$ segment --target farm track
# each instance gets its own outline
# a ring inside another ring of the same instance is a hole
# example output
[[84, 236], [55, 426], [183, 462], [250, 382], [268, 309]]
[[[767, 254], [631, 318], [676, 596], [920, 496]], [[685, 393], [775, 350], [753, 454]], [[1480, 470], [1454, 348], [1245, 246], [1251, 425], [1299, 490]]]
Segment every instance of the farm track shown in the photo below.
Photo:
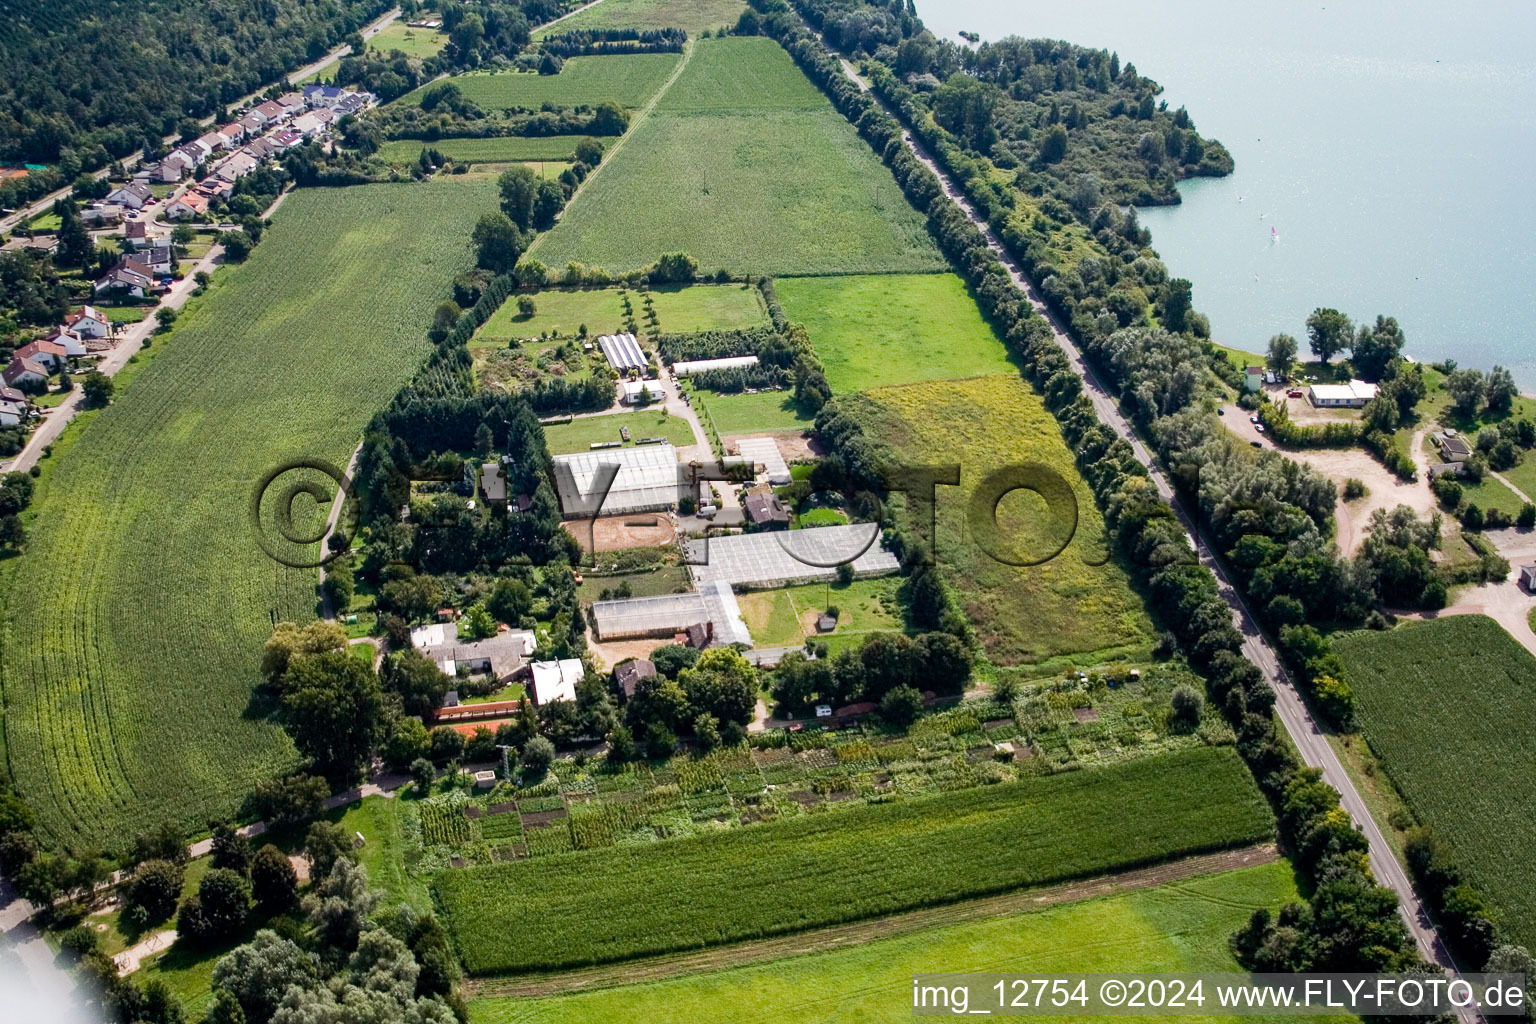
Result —
[[[1162, 865], [1055, 886], [1027, 889], [1008, 894], [908, 912], [892, 916], [730, 946], [546, 974], [506, 978], [471, 979], [465, 983], [467, 997], [538, 997], [662, 980], [686, 974], [707, 973], [773, 960], [827, 951], [956, 924], [1035, 911], [1058, 905], [1160, 886], [1205, 875], [1270, 863], [1280, 858], [1275, 845], [1265, 844], [1183, 859]], [[1191, 899], [1207, 896], [1186, 892]]]

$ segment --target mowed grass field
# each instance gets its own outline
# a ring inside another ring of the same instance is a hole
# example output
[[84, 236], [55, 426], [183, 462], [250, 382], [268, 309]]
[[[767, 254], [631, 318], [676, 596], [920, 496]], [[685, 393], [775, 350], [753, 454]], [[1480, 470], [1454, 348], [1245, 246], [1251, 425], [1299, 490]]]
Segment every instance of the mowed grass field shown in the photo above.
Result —
[[[737, 598], [744, 619], [756, 643], [762, 647], [799, 646], [808, 637], [826, 641], [854, 642], [869, 632], [904, 630], [903, 621], [895, 595], [900, 583], [899, 578], [859, 579], [847, 584], [818, 584], [741, 594]], [[839, 608], [838, 624], [832, 633], [818, 633], [815, 628], [816, 617], [830, 605]]]
[[260, 245], [196, 310], [156, 343], [158, 356], [55, 464], [29, 531], [28, 551], [2, 569], [5, 610], [0, 666], [10, 770], [50, 836], [71, 843], [120, 844], [148, 825], [170, 817], [195, 830], [234, 810], [253, 784], [293, 764], [295, 752], [277, 725], [245, 717], [272, 617], [304, 621], [315, 614], [317, 572], [282, 567], [260, 550], [249, 521], [248, 506], [258, 478], [287, 459], [315, 455], [344, 466], [366, 421], [412, 373], [429, 349], [425, 331], [454, 274], [472, 263], [467, 237], [477, 217], [496, 205], [495, 187], [427, 183], [301, 190], [288, 197]]
[[414, 163], [424, 149], [435, 149], [454, 161], [462, 163], [522, 162], [529, 161], [570, 161], [584, 136], [568, 136], [449, 139], [430, 141], [407, 139], [387, 141], [380, 147], [378, 155], [389, 163]]
[[[626, 108], [638, 108], [646, 104], [667, 79], [682, 57], [674, 53], [635, 54], [573, 57], [567, 60], [558, 75], [542, 75], [532, 72], [474, 72], [452, 77], [451, 81], [459, 87], [464, 97], [484, 109], [528, 108], [537, 109], [546, 103], [562, 106], [596, 105], [610, 101]], [[418, 104], [428, 85], [405, 95], [397, 102]]]
[[638, 439], [661, 436], [679, 447], [694, 444], [694, 438], [688, 422], [681, 417], [669, 415], [663, 410], [644, 410], [635, 412], [574, 418], [570, 423], [544, 426], [544, 434], [551, 454], [556, 455], [588, 451], [594, 442], [622, 441], [621, 428], [628, 427], [631, 440], [622, 446], [631, 448]]
[[411, 57], [425, 59], [437, 55], [449, 41], [448, 33], [428, 28], [413, 28], [400, 21], [387, 26], [368, 40], [368, 49], [384, 55], [393, 50], [399, 50]]
[[723, 267], [738, 273], [927, 272], [944, 268], [921, 218], [906, 201], [888, 170], [775, 42], [763, 37], [701, 39], [694, 44], [679, 77], [588, 181], [555, 228], [532, 246], [534, 256], [556, 268], [572, 260], [620, 271], [645, 266], [665, 252], [688, 251], [707, 272]]
[[814, 417], [807, 414], [795, 404], [792, 390], [758, 392], [754, 394], [739, 393], [727, 394], [704, 391], [695, 393], [694, 405], [707, 412], [720, 436], [743, 435], [772, 431], [808, 430], [814, 425]]
[[1531, 864], [1536, 858], [1536, 789], [1532, 789], [1536, 758], [1536, 660], [1491, 618], [1468, 615], [1406, 625], [1388, 632], [1358, 632], [1335, 639], [1335, 649], [1345, 663], [1364, 733], [1416, 816], [1436, 830], [1452, 850], [1466, 877], [1485, 892], [1501, 913], [1501, 926], [1512, 942], [1536, 946], [1536, 886], [1531, 885]]
[[[1053, 972], [1142, 973], [1240, 972], [1226, 941], [1260, 906], [1274, 910], [1297, 896], [1292, 870], [1284, 861], [1199, 877], [1166, 886], [941, 927], [826, 952], [643, 984], [548, 998], [479, 998], [470, 1003], [471, 1024], [623, 1024], [634, 1021], [685, 1020], [698, 1024], [734, 1024], [770, 1020], [787, 1024], [895, 1024], [912, 1020], [912, 977], [933, 971], [1018, 973]], [[1229, 1018], [1213, 1015], [1180, 1017], [1180, 1021], [1254, 1021], [1254, 1017]], [[1121, 1021], [1124, 1017], [1072, 1017], [1076, 1020]], [[1064, 1020], [1060, 1016], [1012, 1019]]]
[[606, 0], [558, 22], [538, 28], [533, 34], [535, 39], [579, 29], [632, 28], [644, 29], [673, 27], [682, 28], [692, 37], [705, 30], [734, 25], [746, 7], [744, 0]]
[[[618, 288], [593, 288], [589, 289], [549, 289], [531, 294], [536, 307], [531, 317], [521, 314], [517, 300], [522, 296], [512, 295], [477, 332], [471, 344], [502, 344], [515, 339], [535, 338], [558, 330], [562, 336], [575, 336], [584, 324], [590, 337], [622, 331], [625, 319], [622, 294]], [[654, 287], [646, 294], [630, 288], [627, 293], [635, 320], [645, 331], [650, 325], [645, 316], [645, 295], [650, 295], [660, 333], [688, 333], [713, 329], [727, 330], [768, 325], [770, 321], [760, 292], [754, 287], [742, 284], [697, 284], [686, 286]]]
[[1268, 839], [1274, 822], [1249, 773], [1233, 749], [1206, 747], [1105, 768], [1042, 777], [632, 847], [621, 846], [441, 873], [433, 885], [457, 950], [470, 973], [512, 973], [613, 961], [781, 934], [1138, 866]]
[[1015, 371], [1003, 344], [985, 320], [962, 280], [954, 274], [926, 275], [880, 275], [778, 279], [774, 286], [790, 320], [804, 324], [835, 394], [896, 384]]
[[[1102, 518], [1053, 417], [1026, 382], [1012, 374], [949, 381], [937, 381], [886, 388], [837, 399], [864, 422], [866, 437], [887, 449], [891, 460], [916, 465], [959, 463], [961, 485], [937, 489], [937, 561], [992, 662], [1005, 666], [1032, 664], [1071, 654], [1086, 663], [1117, 655], [1144, 653], [1152, 638], [1149, 616], [1123, 570], [1108, 556]], [[1044, 463], [1069, 484], [1076, 501], [1076, 523], [1056, 516], [1034, 492], [1022, 490], [1007, 494], [997, 506], [998, 545], [1012, 561], [1039, 561], [1071, 537], [1062, 553], [1037, 565], [1009, 565], [990, 556], [967, 525], [967, 509], [974, 489], [992, 472], [1023, 463]]]

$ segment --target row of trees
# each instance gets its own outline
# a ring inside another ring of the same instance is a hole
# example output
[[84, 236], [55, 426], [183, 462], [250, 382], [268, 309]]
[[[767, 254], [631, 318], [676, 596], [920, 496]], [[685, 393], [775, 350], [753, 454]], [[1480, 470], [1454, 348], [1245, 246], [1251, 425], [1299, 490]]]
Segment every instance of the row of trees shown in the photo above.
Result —
[[900, 633], [874, 633], [858, 648], [845, 648], [835, 655], [810, 658], [798, 651], [788, 653], [771, 674], [769, 687], [778, 705], [800, 713], [817, 704], [843, 705], [861, 702], [877, 703], [897, 724], [908, 725], [922, 705], [921, 690], [929, 690], [940, 696], [957, 696], [962, 693], [972, 670], [972, 653], [961, 639], [948, 632], [927, 632], [912, 638]]
[[[802, 29], [778, 0], [753, 0], [764, 24], [878, 151], [882, 152], [907, 195], [925, 212], [940, 246], [962, 272], [1053, 410], [1119, 546], [1147, 586], [1152, 602], [1175, 633], [1190, 662], [1207, 676], [1211, 694], [1233, 725], [1239, 750], [1281, 815], [1282, 837], [1297, 853], [1297, 862], [1316, 882], [1306, 929], [1309, 967], [1322, 970], [1391, 970], [1417, 961], [1396, 910], [1395, 895], [1375, 884], [1361, 854], [1366, 842], [1339, 807], [1338, 794], [1299, 762], [1272, 715], [1274, 696], [1258, 669], [1240, 655], [1242, 641], [1211, 573], [1197, 562], [1171, 509], [1160, 500], [1128, 443], [1100, 423], [1049, 326], [1024, 300], [981, 235], [901, 141], [901, 128], [845, 79], [836, 60]], [[946, 165], [1022, 264], [1038, 279], [1056, 269], [1011, 214], [1013, 198], [990, 181], [982, 163], [964, 153], [943, 130], [925, 121], [909, 90], [879, 65], [872, 68], [876, 89], [904, 114], [906, 125]], [[1257, 512], [1302, 535], [1318, 529], [1309, 508], [1332, 503], [1331, 488], [1313, 486], [1304, 473], [1267, 463], [1258, 479], [1249, 470], [1217, 475], [1224, 496], [1200, 494], [1204, 514], [1220, 509], [1229, 531], [1241, 533], [1255, 515], [1240, 512], [1245, 489], [1281, 485], [1279, 494], [1258, 490]], [[1096, 308], [1062, 310], [1082, 344], [1114, 334], [1119, 327]], [[1192, 430], [1197, 441], [1208, 438], [1197, 417], [1213, 418], [1192, 406], [1176, 413], [1155, 439], [1172, 456], [1180, 428]], [[1094, 238], [1123, 238], [1135, 228], [1117, 213], [1099, 212]], [[857, 442], [849, 417], [837, 415], [836, 402], [817, 420]], [[1178, 360], [1137, 361], [1143, 370], [1162, 363], [1156, 387], [1178, 381]], [[872, 449], [866, 441], [838, 447], [853, 469]], [[1193, 460], [1175, 459], [1177, 479], [1206, 483]], [[1135, 399], [1145, 410], [1162, 407], [1156, 394], [1139, 394]], [[1193, 314], [1178, 303], [1187, 330]], [[1314, 555], [1292, 564], [1305, 569]]]

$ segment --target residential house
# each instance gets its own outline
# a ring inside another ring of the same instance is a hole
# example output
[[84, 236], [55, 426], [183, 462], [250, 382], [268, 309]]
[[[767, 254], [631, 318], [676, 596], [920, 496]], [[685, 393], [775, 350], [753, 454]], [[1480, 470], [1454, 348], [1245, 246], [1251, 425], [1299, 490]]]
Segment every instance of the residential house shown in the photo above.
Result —
[[103, 312], [90, 305], [84, 305], [82, 309], [68, 315], [65, 322], [69, 329], [82, 338], [103, 338], [111, 335], [111, 323]]
[[613, 671], [613, 680], [617, 691], [626, 701], [634, 696], [639, 684], [642, 680], [657, 676], [657, 670], [651, 661], [644, 659], [634, 659], [618, 665]]
[[269, 139], [262, 137], [254, 140], [244, 148], [243, 152], [253, 157], [259, 162], [271, 158], [278, 150]]
[[46, 339], [32, 342], [17, 349], [13, 358], [32, 361], [54, 372], [68, 367], [68, 352], [65, 346], [53, 341]]
[[267, 123], [266, 119], [254, 113], [247, 113], [238, 123], [247, 138], [257, 135], [265, 129]]
[[177, 181], [182, 176], [195, 170], [202, 162], [204, 156], [199, 149], [184, 146], [171, 150], [161, 162], [161, 167], [173, 166], [179, 169]]
[[115, 225], [122, 221], [125, 213], [124, 207], [118, 204], [110, 203], [96, 203], [80, 211], [81, 220], [85, 225], [97, 227]]
[[536, 637], [531, 631], [509, 630], [478, 641], [459, 641], [457, 623], [450, 621], [417, 627], [411, 631], [411, 644], [425, 656], [436, 663], [445, 674], [455, 676], [462, 666], [468, 673], [494, 675], [498, 681], [506, 681], [521, 670], [526, 658], [532, 654], [536, 646]]
[[180, 182], [188, 170], [181, 162], [161, 161], [147, 169], [145, 180], [165, 184], [174, 184]]
[[206, 214], [208, 207], [208, 199], [190, 190], [183, 193], [165, 207], [162, 213], [162, 218], [166, 220], [187, 220]]
[[125, 256], [101, 278], [94, 283], [95, 293], [114, 291], [121, 291], [133, 296], [142, 298], [152, 290], [153, 279], [149, 268], [134, 258]]
[[482, 465], [479, 481], [479, 487], [488, 502], [505, 504], [507, 500], [507, 482], [500, 463], [496, 462], [487, 462]]
[[153, 197], [149, 186], [139, 183], [132, 183], [123, 186], [110, 193], [105, 199], [106, 203], [115, 204], [127, 209], [138, 211]]
[[747, 520], [754, 524], [770, 527], [783, 526], [787, 527], [790, 521], [790, 512], [779, 497], [772, 493], [754, 493], [747, 496], [743, 506]]
[[315, 84], [304, 86], [303, 97], [306, 104], [310, 109], [334, 106], [342, 97], [342, 91], [339, 87]]
[[287, 112], [283, 106], [276, 102], [268, 100], [255, 107], [251, 113], [263, 119], [265, 125], [270, 126], [282, 120], [287, 116]]
[[304, 141], [304, 135], [290, 127], [276, 132], [269, 136], [270, 142], [279, 152], [296, 147]]
[[212, 131], [195, 140], [198, 145], [206, 149], [206, 156], [210, 156], [216, 153], [221, 152], [229, 148], [231, 140], [217, 131]]
[[337, 118], [356, 114], [367, 108], [374, 100], [373, 94], [366, 92], [355, 91], [346, 93], [331, 107]]
[[311, 138], [327, 129], [335, 116], [329, 109], [320, 108], [301, 115], [293, 120], [291, 127], [302, 134], [306, 138]]
[[254, 170], [257, 165], [257, 159], [246, 152], [240, 152], [233, 155], [219, 165], [217, 177], [230, 182], [235, 181]]
[[243, 125], [236, 121], [222, 126], [217, 133], [226, 139], [225, 149], [232, 149], [244, 142], [246, 133]]
[[135, 247], [146, 245], [148, 241], [147, 226], [146, 222], [133, 220], [126, 223], [124, 227], [124, 241], [128, 246]]
[[1244, 392], [1259, 392], [1264, 384], [1264, 366], [1245, 366], [1244, 371]]
[[1345, 384], [1314, 384], [1310, 386], [1310, 395], [1312, 403], [1315, 407], [1337, 407], [1360, 408], [1377, 395], [1377, 385], [1358, 380], [1352, 380]]
[[20, 389], [30, 387], [40, 388], [45, 386], [50, 375], [46, 366], [34, 360], [14, 355], [10, 363], [0, 374], [0, 382], [10, 389]]
[[211, 177], [205, 179], [195, 187], [196, 192], [210, 200], [217, 198], [227, 200], [232, 196], [234, 189], [233, 182], [220, 177]]
[[1455, 431], [1447, 431], [1443, 433], [1437, 431], [1431, 435], [1432, 442], [1440, 452], [1444, 461], [1448, 463], [1464, 463], [1468, 461], [1473, 453], [1472, 447], [1465, 438], [1461, 436]]
[[0, 427], [9, 427], [16, 426], [30, 418], [32, 414], [31, 402], [27, 395], [18, 389], [8, 386], [0, 386]]
[[297, 91], [291, 91], [278, 96], [275, 102], [285, 116], [293, 116], [303, 111], [305, 107], [305, 101], [303, 95]]
[[65, 356], [71, 359], [85, 356], [88, 350], [84, 338], [70, 328], [66, 326], [57, 329], [43, 341], [62, 349]]
[[171, 245], [152, 245], [135, 250], [133, 258], [145, 266], [155, 275], [163, 276], [171, 274], [176, 267], [176, 262], [173, 257]]
[[58, 249], [58, 240], [56, 235], [35, 235], [31, 237], [15, 237], [0, 246], [0, 251], [25, 251], [41, 255], [51, 255]]
[[619, 382], [622, 390], [621, 399], [624, 404], [638, 405], [647, 401], [652, 402], [660, 402], [665, 400], [666, 394], [664, 389], [659, 381], [652, 379], [645, 380], [624, 380]]

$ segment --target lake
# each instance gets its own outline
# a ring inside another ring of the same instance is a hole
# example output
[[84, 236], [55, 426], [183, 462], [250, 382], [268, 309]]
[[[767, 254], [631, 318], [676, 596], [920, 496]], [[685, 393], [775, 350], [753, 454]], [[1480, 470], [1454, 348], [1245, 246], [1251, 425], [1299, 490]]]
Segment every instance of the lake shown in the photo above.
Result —
[[1220, 139], [1235, 156], [1233, 176], [1182, 183], [1182, 205], [1140, 211], [1170, 272], [1193, 281], [1196, 307], [1208, 315], [1217, 341], [1261, 352], [1271, 334], [1284, 331], [1304, 340], [1304, 318], [1316, 306], [1337, 306], [1357, 320], [1395, 314], [1408, 338], [1407, 352], [1426, 362], [1452, 357], [1465, 366], [1507, 365], [1525, 390], [1536, 390], [1536, 200], [1536, 75], [1528, 51], [1536, 32], [1536, 6], [1525, 1], [1448, 5], [1417, 0], [1312, 3], [1092, 0], [1048, 4], [1013, 0], [919, 1], [918, 12], [933, 33], [948, 38], [965, 29], [991, 40], [1012, 34], [1058, 38], [1111, 49], [1163, 86], [1170, 106], [1186, 105], [1203, 135]]

